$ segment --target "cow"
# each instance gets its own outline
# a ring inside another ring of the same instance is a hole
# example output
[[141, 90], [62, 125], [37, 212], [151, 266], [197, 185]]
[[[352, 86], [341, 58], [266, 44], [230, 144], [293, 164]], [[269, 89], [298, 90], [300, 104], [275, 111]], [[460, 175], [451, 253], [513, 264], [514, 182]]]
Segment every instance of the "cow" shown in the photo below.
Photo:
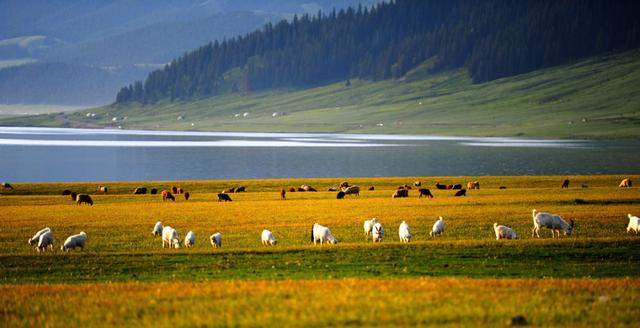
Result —
[[78, 194], [76, 197], [76, 201], [77, 205], [87, 204], [91, 206], [93, 205], [93, 202], [91, 198], [88, 194]]
[[409, 190], [402, 188], [400, 188], [396, 190], [392, 196], [392, 198], [405, 198], [409, 196]]
[[569, 183], [570, 183], [569, 179], [565, 179], [562, 184], [561, 187], [561, 189], [567, 188], [569, 187]]
[[416, 187], [420, 187], [421, 186], [421, 182], [420, 181], [416, 181], [412, 184]]
[[236, 193], [240, 192], [244, 192], [246, 191], [246, 187], [244, 186], [240, 186], [238, 187], [237, 187], [235, 191]]
[[178, 188], [176, 186], [172, 186], [171, 188], [171, 192], [174, 194], [178, 194]]
[[146, 194], [147, 192], [147, 188], [145, 187], [139, 187], [134, 189], [133, 194], [138, 195]]
[[480, 185], [479, 181], [472, 181], [467, 183], [467, 189], [480, 189]]
[[152, 195], [156, 195], [158, 193], [158, 189], [154, 188], [150, 189], [150, 194]]
[[190, 197], [190, 193], [188, 192], [184, 192], [184, 196], [185, 200], [186, 200], [188, 201]]
[[99, 186], [98, 189], [98, 191], [104, 193], [108, 193], [108, 187], [106, 186]]
[[14, 187], [9, 183], [3, 182], [0, 184], [3, 189], [12, 190], [14, 190]]
[[424, 196], [429, 198], [433, 198], [434, 196], [432, 194], [429, 189], [425, 188], [422, 188], [418, 189], [419, 194], [419, 198], [422, 198]]
[[337, 199], [343, 199], [345, 196], [346, 195], [345, 192], [341, 191], [339, 191], [336, 196]]
[[281, 189], [280, 194], [282, 200], [285, 200], [286, 198], [286, 191], [285, 189]]
[[435, 188], [442, 190], [447, 189], [447, 185], [443, 185], [438, 182], [436, 182], [435, 186], [437, 187]]
[[177, 191], [176, 194], [183, 194], [184, 192], [184, 190], [183, 189], [179, 187], [178, 189], [177, 187]]
[[632, 187], [632, 183], [631, 179], [627, 178], [624, 178], [619, 185], [619, 187], [624, 188], [628, 188]]
[[72, 191], [69, 195], [72, 201], [76, 201], [77, 193], [73, 192]]
[[217, 195], [219, 203], [220, 201], [231, 202], [232, 200], [228, 194], [224, 193], [221, 193], [217, 194]]
[[455, 197], [466, 196], [466, 189], [460, 189], [462, 190], [458, 190], [454, 195]]
[[61, 195], [66, 196], [66, 195], [70, 195], [72, 192], [70, 190], [66, 189], [62, 191]]
[[171, 192], [167, 190], [163, 190], [161, 193], [162, 197], [162, 200], [165, 201], [169, 200], [171, 201], [175, 201], [175, 197], [174, 196]]
[[359, 186], [352, 185], [354, 186], [344, 187], [341, 191], [346, 195], [353, 194], [357, 196], [359, 196], [359, 192], [360, 190]]
[[294, 187], [290, 187], [289, 190], [289, 192], [296, 192], [296, 188]]
[[374, 191], [375, 189], [375, 187], [373, 186], [371, 186], [367, 189], [370, 191]]
[[447, 189], [457, 190], [462, 189], [462, 184], [454, 184], [447, 186]]

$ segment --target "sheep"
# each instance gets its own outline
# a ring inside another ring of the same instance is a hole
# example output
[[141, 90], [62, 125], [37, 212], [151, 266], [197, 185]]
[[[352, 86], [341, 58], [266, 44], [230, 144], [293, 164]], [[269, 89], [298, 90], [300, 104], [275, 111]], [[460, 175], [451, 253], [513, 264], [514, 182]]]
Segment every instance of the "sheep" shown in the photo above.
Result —
[[422, 198], [424, 196], [428, 198], [432, 198], [434, 197], [432, 193], [431, 193], [429, 189], [423, 188], [419, 188], [421, 189], [418, 189], [419, 194], [419, 198]]
[[139, 187], [134, 189], [133, 194], [138, 195], [142, 194], [146, 194], [147, 192], [147, 188], [145, 187]]
[[336, 195], [336, 199], [343, 199], [345, 196], [346, 195], [345, 192], [341, 191], [339, 191]]
[[196, 238], [195, 234], [193, 231], [189, 231], [186, 235], [184, 241], [185, 246], [188, 248], [195, 246]]
[[466, 189], [460, 189], [462, 190], [458, 190], [454, 195], [455, 197], [466, 196]]
[[536, 236], [540, 239], [539, 232], [542, 227], [551, 229], [552, 237], [555, 238], [556, 231], [559, 238], [561, 229], [565, 235], [571, 235], [574, 227], [574, 221], [572, 220], [568, 223], [559, 216], [557, 215], [551, 214], [544, 212], [538, 212], [533, 208], [532, 213], [534, 227], [532, 230], [532, 237]]
[[430, 233], [430, 236], [433, 237], [442, 235], [445, 229], [445, 224], [443, 219], [441, 215], [439, 218], [434, 224]]
[[372, 230], [372, 239], [374, 243], [378, 242], [382, 242], [384, 235], [384, 229], [381, 223], [377, 222], [373, 225]]
[[337, 244], [338, 242], [331, 232], [328, 228], [317, 223], [312, 226], [311, 235], [311, 241], [315, 244], [319, 242], [322, 245], [325, 241], [331, 244]]
[[173, 228], [169, 226], [165, 226], [162, 231], [162, 247], [168, 246], [170, 248], [176, 248], [176, 249], [180, 248], [181, 241], [180, 240], [178, 232]]
[[493, 226], [496, 237], [496, 240], [503, 239], [518, 239], [517, 235], [513, 229], [509, 227], [503, 225], [499, 225], [496, 223], [494, 223]]
[[108, 193], [108, 187], [106, 186], [98, 186], [98, 191], [104, 193]]
[[636, 235], [639, 233], [640, 233], [640, 218], [637, 217], [630, 214], [628, 214], [629, 221], [627, 229], [627, 233], [631, 231], [634, 231]]
[[359, 186], [348, 186], [350, 187], [346, 187], [342, 188], [342, 192], [346, 193], [344, 194], [346, 195], [353, 194], [357, 196], [359, 196], [360, 189]]
[[152, 234], [155, 236], [161, 236], [162, 234], [163, 229], [163, 225], [162, 225], [161, 221], [157, 221], [152, 231]]
[[91, 197], [87, 194], [78, 194], [76, 197], [76, 201], [77, 205], [87, 204], [91, 206], [93, 205], [93, 201]]
[[61, 250], [67, 252], [72, 249], [79, 247], [83, 249], [86, 243], [87, 237], [86, 233], [83, 231], [78, 234], [74, 235], [73, 235], [67, 238], [64, 243], [61, 247]]
[[372, 218], [368, 220], [365, 220], [363, 226], [365, 235], [368, 236], [370, 235], [374, 224], [378, 222], [378, 219], [376, 218]]
[[32, 246], [37, 244], [41, 235], [47, 232], [48, 232], [52, 230], [48, 227], [45, 227], [37, 232], [29, 239], [28, 240], [28, 244]]
[[263, 230], [261, 236], [262, 244], [266, 246], [273, 246], [277, 244], [277, 241], [273, 234], [268, 230], [264, 229], [266, 230]]
[[163, 190], [161, 193], [162, 197], [162, 200], [165, 201], [169, 200], [171, 201], [175, 201], [175, 198], [171, 192], [167, 190]]
[[220, 193], [217, 195], [219, 203], [220, 201], [231, 202], [232, 200], [228, 194], [224, 193]]
[[190, 197], [190, 193], [188, 192], [184, 192], [184, 196], [185, 200], [186, 200], [188, 201]]
[[569, 179], [565, 179], [562, 184], [561, 187], [561, 189], [568, 188], [569, 186], [570, 181]]
[[409, 196], [409, 190], [403, 188], [401, 189], [397, 189], [392, 196], [392, 198], [405, 198]]
[[405, 221], [402, 221], [402, 222], [399, 227], [399, 238], [401, 242], [406, 243], [410, 242], [412, 237], [409, 226]]
[[221, 240], [222, 236], [220, 232], [219, 232], [212, 234], [210, 237], [210, 241], [211, 245], [215, 248], [217, 248], [221, 247]]
[[467, 183], [467, 189], [480, 189], [480, 185], [479, 181], [472, 181]]
[[286, 200], [286, 191], [283, 187], [283, 189], [281, 189], [280, 194], [282, 200]]
[[624, 188], [628, 188], [632, 187], [632, 183], [631, 179], [627, 178], [624, 178], [619, 185], [619, 187]]
[[52, 231], [51, 232], [50, 230], [43, 233], [39, 236], [37, 246], [36, 248], [38, 252], [44, 252], [48, 246], [53, 251], [53, 247], [54, 239]]

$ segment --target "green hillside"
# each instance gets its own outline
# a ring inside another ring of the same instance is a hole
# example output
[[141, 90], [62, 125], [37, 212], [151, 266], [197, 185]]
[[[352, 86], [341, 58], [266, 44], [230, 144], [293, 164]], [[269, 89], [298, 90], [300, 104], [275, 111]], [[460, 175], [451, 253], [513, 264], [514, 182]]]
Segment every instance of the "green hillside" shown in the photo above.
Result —
[[[400, 79], [375, 82], [351, 79], [351, 86], [346, 86], [344, 81], [320, 87], [302, 90], [277, 90], [244, 94], [231, 94], [189, 102], [167, 102], [154, 105], [113, 105], [71, 114], [45, 115], [0, 120], [1, 125], [91, 127], [120, 126], [125, 129], [198, 130], [214, 131], [327, 132], [463, 135], [486, 136], [524, 136], [578, 138], [640, 137], [640, 50], [593, 58], [574, 63], [480, 84], [472, 84], [467, 72], [462, 69], [430, 74], [428, 61]], [[92, 118], [86, 117], [88, 112], [98, 114]]]

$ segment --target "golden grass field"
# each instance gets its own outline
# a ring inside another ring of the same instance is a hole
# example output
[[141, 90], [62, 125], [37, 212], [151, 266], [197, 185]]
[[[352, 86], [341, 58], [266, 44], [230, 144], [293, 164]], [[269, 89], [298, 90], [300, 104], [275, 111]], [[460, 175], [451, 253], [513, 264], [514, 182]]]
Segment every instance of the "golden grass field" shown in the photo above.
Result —
[[[627, 213], [640, 214], [640, 190], [616, 187], [623, 176], [570, 176], [570, 189], [559, 189], [564, 177], [535, 176], [525, 177], [419, 177], [346, 179], [362, 187], [361, 195], [339, 200], [326, 188], [340, 183], [345, 178], [224, 181], [196, 181], [62, 184], [13, 184], [15, 191], [0, 191], [0, 326], [65, 326], [71, 320], [87, 326], [120, 325], [199, 326], [326, 325], [405, 326], [437, 324], [503, 326], [513, 315], [522, 314], [534, 326], [632, 326], [638, 323], [637, 305], [640, 300], [640, 236], [626, 233]], [[552, 240], [550, 230], [542, 231], [542, 239], [531, 239], [531, 209], [548, 211], [576, 221], [575, 234]], [[191, 229], [198, 238], [194, 249], [162, 249], [161, 240], [150, 233], [157, 220], [178, 229], [182, 238]], [[139, 186], [167, 188], [176, 184], [192, 194], [188, 202], [178, 195], [176, 203], [162, 203], [160, 195], [131, 195], [132, 189]], [[25, 241], [45, 225], [52, 229], [56, 238], [55, 250], [40, 255]], [[408, 199], [391, 199], [394, 188], [418, 180], [435, 194], [435, 199], [418, 198], [414, 189]], [[336, 245], [313, 246], [309, 240], [310, 227], [315, 221], [329, 227], [340, 243]], [[374, 244], [363, 236], [362, 221], [377, 216], [387, 231], [383, 243]], [[467, 197], [452, 197], [453, 190], [435, 190], [433, 183], [464, 183], [478, 179], [482, 189], [469, 191]], [[84, 230], [88, 234], [87, 248], [64, 254], [59, 248], [66, 237]], [[522, 239], [496, 241], [492, 228], [493, 221], [513, 227]], [[65, 189], [92, 194], [95, 206], [78, 206], [59, 193]], [[217, 202], [216, 193], [228, 186], [246, 185], [247, 193], [231, 194], [233, 203]], [[404, 220], [410, 225], [414, 238], [411, 244], [399, 244], [397, 233], [399, 223]], [[280, 200], [279, 189], [304, 184], [316, 187], [320, 192], [287, 192], [287, 201]], [[429, 238], [429, 230], [438, 216], [443, 216], [447, 227], [442, 237]], [[271, 230], [279, 241], [273, 248], [260, 245], [260, 233], [264, 228]], [[213, 250], [207, 236], [218, 231], [223, 234], [223, 247]], [[96, 192], [97, 185], [106, 185], [111, 189], [107, 195]]]

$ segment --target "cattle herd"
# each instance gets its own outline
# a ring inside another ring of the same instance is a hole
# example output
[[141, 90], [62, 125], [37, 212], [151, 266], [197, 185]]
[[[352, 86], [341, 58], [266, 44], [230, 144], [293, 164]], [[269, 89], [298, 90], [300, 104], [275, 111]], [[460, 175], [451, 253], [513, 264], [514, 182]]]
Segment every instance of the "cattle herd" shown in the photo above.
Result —
[[[565, 235], [572, 235], [576, 223], [572, 220], [567, 221], [558, 215], [532, 209], [532, 216], [533, 221], [532, 236], [540, 238], [540, 232], [543, 228], [551, 230], [553, 238], [560, 237], [561, 232]], [[162, 247], [179, 248], [183, 245], [188, 248], [195, 246], [196, 236], [193, 231], [189, 231], [183, 240], [176, 229], [169, 226], [164, 226], [158, 220], [151, 231], [154, 236], [160, 236], [162, 240]], [[47, 227], [38, 231], [28, 240], [28, 244], [35, 247], [38, 252], [44, 252], [48, 248], [53, 249], [53, 231]], [[338, 244], [337, 240], [328, 227], [315, 223], [311, 227], [310, 241], [314, 244]], [[376, 217], [364, 221], [363, 227], [365, 236], [370, 237], [375, 244], [383, 241], [385, 233], [382, 223]], [[67, 238], [61, 247], [61, 251], [67, 251], [77, 248], [84, 248], [88, 237], [85, 231]], [[462, 184], [442, 185], [438, 181], [435, 185], [437, 189], [450, 190], [457, 190], [453, 196], [465, 196], [468, 189], [480, 189], [479, 181], [474, 181], [467, 184], [467, 189], [462, 188]], [[519, 239], [518, 235], [514, 229], [496, 222], [493, 226], [493, 231], [497, 240], [502, 239]], [[330, 187], [329, 191], [337, 191], [337, 198], [341, 199], [348, 195], [359, 196], [360, 188], [343, 181], [338, 187]], [[189, 200], [189, 193], [178, 187], [173, 186], [170, 190], [162, 190], [161, 194], [163, 201], [175, 201], [174, 194], [184, 194], [185, 200]], [[93, 205], [93, 201], [89, 194], [77, 194], [69, 190], [64, 190], [61, 195], [69, 195], [79, 205], [85, 204]], [[403, 220], [398, 228], [398, 236], [400, 241], [404, 243], [410, 242], [412, 238], [409, 225]], [[429, 234], [433, 238], [443, 235], [445, 228], [444, 218], [440, 216], [433, 225]], [[225, 189], [217, 195], [219, 201], [231, 201], [229, 194], [247, 191], [244, 186]], [[261, 232], [261, 243], [266, 246], [272, 246], [277, 244], [277, 240], [272, 232], [266, 229]], [[626, 231], [640, 234], [640, 218], [628, 213], [629, 222]], [[396, 198], [408, 197], [411, 186], [405, 185], [398, 187], [391, 197]], [[219, 231], [209, 236], [210, 243], [215, 248], [222, 247], [222, 235]], [[290, 187], [289, 192], [313, 192], [318, 190], [308, 185], [303, 185], [298, 188]], [[418, 188], [419, 197], [434, 198], [429, 189]], [[628, 188], [632, 186], [631, 179], [624, 179], [618, 186]], [[147, 193], [147, 187], [140, 187], [135, 189], [133, 193], [137, 195]], [[105, 186], [98, 186], [98, 192], [107, 193], [109, 189]], [[562, 181], [561, 188], [567, 188], [569, 184], [569, 179]], [[2, 183], [2, 188], [14, 190], [12, 186], [7, 183]], [[280, 194], [282, 199], [286, 199], [286, 189], [281, 189]], [[422, 187], [422, 182], [416, 181], [414, 187]], [[153, 188], [151, 194], [157, 194], [157, 189]]]

